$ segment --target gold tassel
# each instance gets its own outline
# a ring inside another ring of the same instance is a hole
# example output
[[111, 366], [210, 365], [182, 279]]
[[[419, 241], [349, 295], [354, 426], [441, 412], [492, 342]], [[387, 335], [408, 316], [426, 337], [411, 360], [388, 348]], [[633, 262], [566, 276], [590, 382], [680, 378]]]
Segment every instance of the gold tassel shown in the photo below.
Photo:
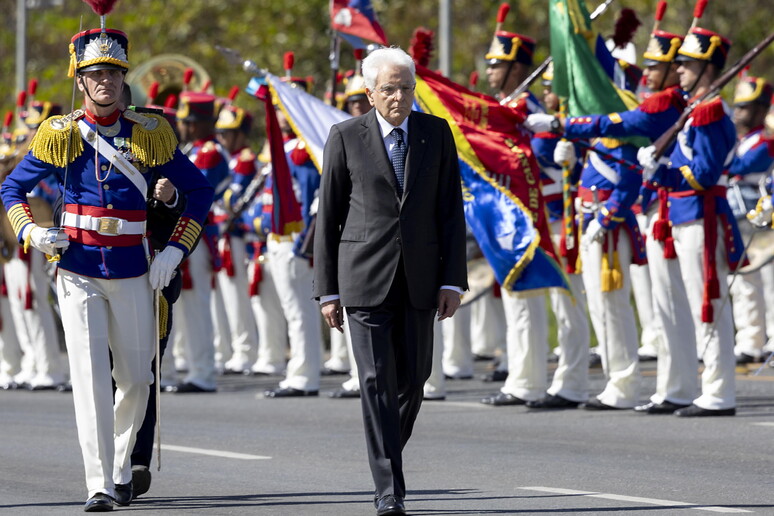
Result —
[[[83, 153], [83, 142], [76, 122], [71, 121], [62, 128], [54, 128], [51, 123], [64, 117], [54, 116], [43, 122], [39, 128], [29, 147], [33, 155], [40, 160], [63, 169], [68, 163], [72, 162]], [[67, 158], [68, 148], [69, 146], [69, 161]]]
[[159, 295], [159, 339], [162, 339], [167, 336], [168, 317], [169, 311], [169, 306], [167, 301], [163, 295]]
[[619, 254], [617, 250], [613, 253], [613, 266], [611, 272], [611, 282], [612, 290], [620, 290], [623, 286], [623, 279], [622, 272], [619, 259]]
[[75, 74], [76, 62], [76, 55], [74, 43], [70, 43], [69, 45], [70, 63], [69, 61], [68, 77], [73, 78]]
[[601, 282], [601, 292], [610, 292], [612, 289], [612, 273], [609, 262], [607, 253], [602, 256], [601, 267], [601, 274], [600, 278]]
[[146, 123], [136, 123], [133, 128], [132, 135], [131, 151], [145, 166], [154, 167], [162, 165], [172, 160], [178, 142], [173, 130], [167, 121], [161, 115], [151, 114], [146, 114], [142, 116], [151, 119]]

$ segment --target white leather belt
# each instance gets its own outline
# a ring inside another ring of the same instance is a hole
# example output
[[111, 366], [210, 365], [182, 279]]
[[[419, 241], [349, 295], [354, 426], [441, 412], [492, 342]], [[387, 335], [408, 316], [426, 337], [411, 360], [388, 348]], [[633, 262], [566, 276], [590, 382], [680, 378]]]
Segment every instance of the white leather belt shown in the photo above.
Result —
[[145, 234], [146, 226], [146, 221], [128, 221], [124, 219], [113, 217], [94, 217], [90, 215], [77, 214], [69, 212], [64, 212], [63, 226], [67, 226], [96, 232], [103, 235], [117, 236], [120, 235], [141, 235]]

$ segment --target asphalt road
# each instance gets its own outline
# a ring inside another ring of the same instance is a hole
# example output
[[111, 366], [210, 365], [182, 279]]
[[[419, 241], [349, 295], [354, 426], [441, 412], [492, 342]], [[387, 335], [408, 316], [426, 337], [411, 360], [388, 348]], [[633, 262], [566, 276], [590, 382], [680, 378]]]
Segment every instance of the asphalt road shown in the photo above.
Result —
[[[738, 378], [739, 408], [736, 417], [694, 419], [636, 414], [631, 411], [597, 412], [575, 409], [556, 412], [535, 412], [523, 407], [487, 407], [477, 401], [500, 387], [477, 379], [448, 381], [448, 400], [424, 403], [413, 437], [404, 452], [408, 512], [414, 515], [559, 514], [621, 514], [650, 515], [730, 513], [774, 514], [774, 469], [770, 455], [774, 438], [774, 368], [754, 377], [740, 369]], [[327, 398], [263, 399], [263, 389], [276, 386], [278, 378], [221, 376], [217, 394], [165, 394], [162, 398], [162, 471], [152, 468], [153, 482], [150, 492], [116, 511], [160, 515], [218, 515], [241, 514], [274, 515], [373, 515], [373, 489], [367, 462], [358, 401]], [[77, 442], [71, 394], [52, 392], [0, 391], [0, 515], [80, 514], [86, 495], [81, 457]], [[655, 386], [654, 363], [643, 364], [643, 401]], [[325, 377], [322, 391], [333, 390], [344, 378]], [[592, 385], [601, 390], [603, 379], [600, 369], [592, 369]]]

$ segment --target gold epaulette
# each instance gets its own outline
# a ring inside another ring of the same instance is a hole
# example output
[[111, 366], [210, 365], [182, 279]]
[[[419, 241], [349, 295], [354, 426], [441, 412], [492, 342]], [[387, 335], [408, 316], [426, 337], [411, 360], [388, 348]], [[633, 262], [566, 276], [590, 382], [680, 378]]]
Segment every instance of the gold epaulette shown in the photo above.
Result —
[[160, 166], [172, 160], [178, 141], [172, 128], [163, 116], [155, 114], [141, 114], [127, 109], [122, 115], [128, 120], [134, 123], [132, 130], [131, 151], [143, 164], [149, 167]]
[[76, 122], [85, 115], [84, 111], [79, 109], [67, 115], [50, 117], [40, 125], [30, 144], [29, 148], [33, 155], [40, 160], [58, 167], [63, 168], [82, 154], [84, 148], [81, 135]]

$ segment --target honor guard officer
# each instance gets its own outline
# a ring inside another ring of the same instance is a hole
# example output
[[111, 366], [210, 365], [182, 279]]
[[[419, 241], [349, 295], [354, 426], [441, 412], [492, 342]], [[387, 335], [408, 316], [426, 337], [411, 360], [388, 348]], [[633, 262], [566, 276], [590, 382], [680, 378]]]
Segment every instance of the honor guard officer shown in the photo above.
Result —
[[[672, 385], [682, 385], [687, 397], [695, 396], [691, 405], [675, 411], [675, 415], [685, 417], [735, 415], [735, 368], [733, 324], [731, 308], [720, 300], [727, 294], [727, 275], [742, 259], [743, 247], [737, 225], [726, 199], [727, 176], [724, 172], [733, 160], [736, 135], [732, 121], [725, 113], [724, 103], [719, 96], [712, 96], [695, 107], [669, 156], [667, 165], [655, 174], [669, 188], [667, 205], [669, 222], [682, 278], [671, 278], [669, 287], [676, 299], [687, 299], [688, 303], [674, 302], [669, 319], [682, 324], [687, 320], [693, 319], [697, 346], [686, 346], [686, 341], [666, 342], [672, 363], [670, 368], [659, 368], [657, 382]], [[731, 43], [724, 36], [703, 28], [695, 27], [689, 31], [678, 51], [680, 88], [695, 99], [705, 94], [724, 66]], [[638, 158], [646, 175], [652, 174], [659, 166], [653, 158], [652, 147], [641, 149]], [[700, 395], [697, 383], [697, 358], [704, 361]]]
[[[252, 128], [253, 116], [244, 109], [229, 103], [221, 109], [216, 124], [217, 138], [230, 157], [228, 162], [231, 175], [231, 182], [224, 195], [223, 202], [225, 208], [222, 219], [219, 223], [223, 228], [219, 246], [222, 262], [222, 268], [217, 275], [218, 285], [221, 291], [224, 304], [229, 308], [226, 312], [230, 333], [228, 341], [223, 345], [231, 347], [231, 364], [237, 363], [244, 370], [255, 364], [259, 345], [258, 333], [247, 289], [247, 256], [244, 230], [237, 224], [228, 223], [234, 204], [242, 195], [256, 175], [258, 168], [257, 156], [246, 144]], [[239, 90], [232, 89], [232, 96]]]
[[[770, 175], [774, 158], [774, 139], [766, 133], [764, 122], [771, 105], [772, 85], [761, 77], [745, 76], [739, 82], [735, 91], [733, 116], [739, 138], [735, 157], [729, 168], [729, 175], [732, 182], [726, 194], [737, 221], [744, 219], [752, 203], [756, 202]], [[745, 274], [738, 274], [731, 285], [732, 305], [736, 334], [735, 352], [737, 363], [747, 363], [761, 360], [766, 339], [766, 309], [774, 310], [774, 306], [767, 306], [764, 296], [767, 288], [774, 290], [774, 266], [768, 263], [762, 269]], [[752, 226], [745, 221], [738, 224], [742, 233], [747, 240], [752, 237]]]
[[[85, 466], [88, 500], [84, 509], [89, 512], [111, 510], [114, 502], [127, 506], [132, 496], [129, 456], [144, 415], [152, 376], [150, 366], [154, 353], [154, 323], [152, 289], [166, 286], [172, 273], [198, 236], [213, 190], [176, 148], [177, 140], [164, 118], [121, 110], [120, 96], [125, 74], [128, 69], [127, 38], [123, 32], [104, 28], [83, 31], [72, 37], [70, 71], [84, 97], [84, 108], [62, 117], [53, 117], [41, 125], [24, 159], [5, 181], [0, 193], [20, 242], [53, 256], [59, 255], [57, 289], [69, 358], [77, 427]], [[166, 249], [150, 264], [145, 236], [147, 179], [157, 169], [187, 195], [188, 202]], [[63, 194], [62, 228], [49, 230], [36, 225], [25, 196], [42, 178], [52, 174], [58, 178]], [[111, 379], [116, 385], [115, 399], [112, 394]]]
[[[216, 375], [214, 337], [213, 296], [212, 280], [220, 265], [217, 250], [218, 228], [212, 223], [214, 215], [210, 212], [201, 243], [182, 266], [183, 280], [183, 289], [178, 302], [177, 317], [173, 329], [173, 337], [176, 349], [184, 349], [188, 371], [183, 381], [170, 390], [179, 393], [193, 393], [214, 392], [216, 388]], [[187, 91], [181, 93], [177, 117], [183, 152], [204, 175], [214, 189], [216, 202], [221, 199], [230, 181], [227, 155], [215, 138], [216, 107], [214, 94]]]

